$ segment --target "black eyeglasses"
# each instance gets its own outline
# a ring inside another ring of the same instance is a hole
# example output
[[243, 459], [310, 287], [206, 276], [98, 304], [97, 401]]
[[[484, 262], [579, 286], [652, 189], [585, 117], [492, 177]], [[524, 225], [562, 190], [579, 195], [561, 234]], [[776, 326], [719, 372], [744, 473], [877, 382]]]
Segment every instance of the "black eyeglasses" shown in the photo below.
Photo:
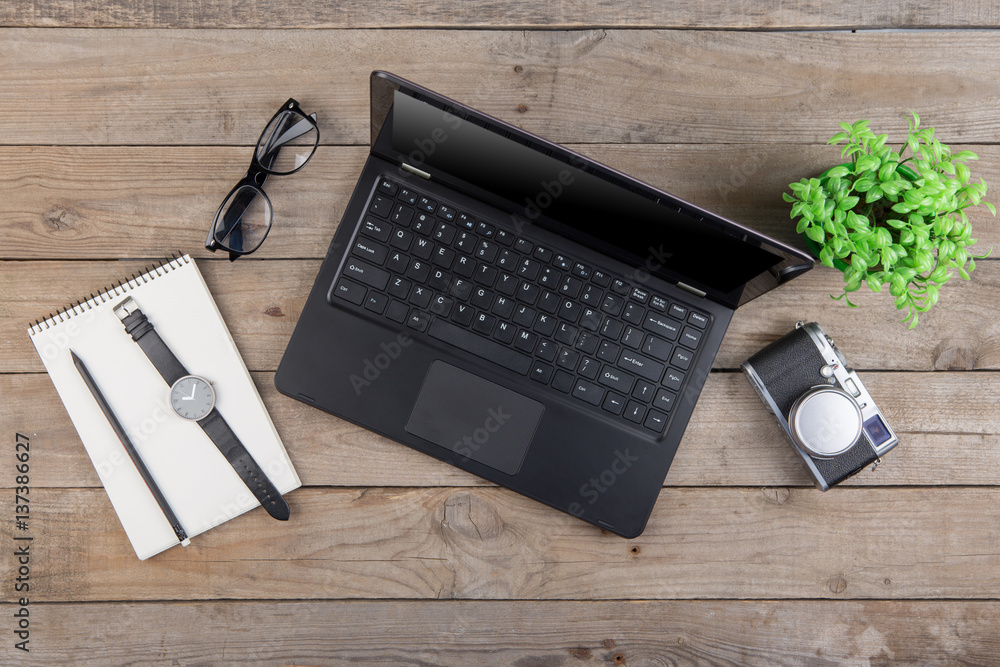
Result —
[[273, 208], [270, 200], [262, 188], [269, 175], [288, 175], [297, 172], [310, 160], [318, 144], [319, 134], [315, 113], [305, 116], [295, 99], [289, 99], [268, 123], [259, 139], [248, 171], [241, 181], [231, 190], [217, 211], [205, 245], [206, 249], [214, 252], [219, 249], [228, 251], [231, 262], [260, 248], [270, 229], [273, 221]]

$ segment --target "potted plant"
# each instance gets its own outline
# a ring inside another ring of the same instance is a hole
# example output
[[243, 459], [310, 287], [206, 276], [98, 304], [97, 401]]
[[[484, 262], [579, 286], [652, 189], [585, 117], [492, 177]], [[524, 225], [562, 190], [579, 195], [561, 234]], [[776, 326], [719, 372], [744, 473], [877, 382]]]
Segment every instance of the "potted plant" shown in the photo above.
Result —
[[867, 120], [839, 124], [843, 131], [835, 133], [827, 144], [846, 142], [840, 156], [851, 161], [826, 170], [819, 176], [790, 184], [791, 193], [783, 193], [784, 200], [791, 203], [791, 219], [798, 219], [796, 228], [820, 262], [843, 271], [844, 293], [832, 297], [856, 308], [846, 295], [859, 289], [863, 283], [877, 293], [886, 285], [898, 309], [908, 311], [902, 321], [916, 327], [919, 313], [927, 312], [938, 300], [939, 288], [956, 272], [967, 281], [976, 261], [990, 254], [972, 255], [969, 249], [976, 243], [966, 209], [982, 203], [996, 216], [994, 204], [982, 201], [988, 188], [983, 180], [973, 183], [966, 162], [979, 157], [967, 149], [956, 153], [934, 138], [934, 128], [919, 128], [919, 116], [913, 112], [906, 141], [897, 152], [887, 144], [887, 134], [875, 135]]

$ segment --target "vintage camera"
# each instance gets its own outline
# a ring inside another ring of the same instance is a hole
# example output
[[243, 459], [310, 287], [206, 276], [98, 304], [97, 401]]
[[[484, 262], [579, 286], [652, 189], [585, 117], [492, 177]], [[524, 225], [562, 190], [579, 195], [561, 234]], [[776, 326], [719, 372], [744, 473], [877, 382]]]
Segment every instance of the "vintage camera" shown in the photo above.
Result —
[[818, 487], [825, 491], [871, 464], [879, 465], [882, 456], [898, 444], [898, 439], [853, 369], [849, 368], [844, 357], [818, 324], [798, 322], [795, 330], [752, 356], [741, 367], [762, 400], [788, 435]]

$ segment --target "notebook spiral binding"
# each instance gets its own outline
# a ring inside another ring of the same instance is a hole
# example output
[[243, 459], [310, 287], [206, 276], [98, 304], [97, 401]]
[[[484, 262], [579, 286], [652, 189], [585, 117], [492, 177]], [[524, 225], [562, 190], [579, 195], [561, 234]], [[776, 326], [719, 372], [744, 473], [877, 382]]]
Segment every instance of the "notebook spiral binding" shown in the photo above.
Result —
[[61, 322], [69, 320], [74, 316], [81, 315], [88, 310], [98, 305], [128, 294], [130, 290], [164, 275], [192, 261], [189, 255], [171, 253], [171, 258], [149, 266], [145, 271], [135, 274], [111, 284], [96, 294], [91, 293], [88, 298], [79, 299], [69, 305], [50, 314], [46, 317], [29, 324], [28, 331], [32, 336], [40, 333]]

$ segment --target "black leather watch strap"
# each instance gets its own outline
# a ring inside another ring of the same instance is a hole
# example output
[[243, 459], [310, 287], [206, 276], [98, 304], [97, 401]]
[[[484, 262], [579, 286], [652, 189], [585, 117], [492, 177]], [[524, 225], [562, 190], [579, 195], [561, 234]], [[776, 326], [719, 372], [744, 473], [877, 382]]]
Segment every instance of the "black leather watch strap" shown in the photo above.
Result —
[[[271, 516], [280, 520], [288, 520], [290, 513], [287, 503], [236, 435], [217, 409], [213, 408], [207, 416], [197, 422], [225, 457], [254, 496]], [[115, 313], [123, 323], [126, 331], [140, 347], [169, 386], [189, 373], [156, 332], [153, 325], [132, 299], [128, 298], [113, 309]]]
[[280, 520], [288, 520], [290, 513], [287, 503], [249, 452], [240, 441], [217, 409], [213, 408], [207, 416], [198, 422], [202, 427], [267, 512], [274, 518]]
[[126, 331], [140, 347], [170, 387], [179, 379], [189, 374], [184, 367], [160, 337], [143, 312], [136, 307], [127, 310], [127, 304], [126, 304], [125, 317], [117, 307], [116, 312], [122, 320]]

